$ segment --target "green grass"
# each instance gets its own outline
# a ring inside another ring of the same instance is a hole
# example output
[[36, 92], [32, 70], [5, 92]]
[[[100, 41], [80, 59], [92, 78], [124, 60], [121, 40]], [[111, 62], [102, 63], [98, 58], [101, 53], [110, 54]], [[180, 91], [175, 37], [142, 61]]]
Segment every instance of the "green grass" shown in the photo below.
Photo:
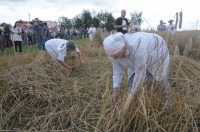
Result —
[[90, 44], [90, 39], [88, 38], [85, 38], [81, 39], [75, 39], [74, 42], [78, 45], [83, 45]]
[[[25, 44], [22, 48], [22, 52], [25, 54], [26, 53], [36, 52], [40, 50], [38, 48], [37, 45], [32, 45], [34, 46], [30, 45], [32, 46], [26, 45]], [[0, 57], [4, 57], [13, 56], [15, 54], [14, 51], [13, 47], [9, 48], [5, 48], [4, 52], [0, 51]], [[81, 45], [85, 45], [90, 43], [90, 42], [89, 38], [85, 38], [83, 39], [75, 39], [74, 41], [78, 46]]]
[[[23, 46], [22, 47], [22, 52], [24, 53], [28, 53], [32, 52], [39, 51], [39, 48], [38, 50], [37, 45], [33, 45], [29, 46], [30, 45], [25, 45]], [[1, 50], [0, 54], [0, 58], [1, 57], [13, 56], [14, 54], [18, 54], [14, 52], [14, 48], [12, 47], [10, 48], [5, 48], [3, 53]], [[20, 50], [18, 49], [17, 49], [18, 51]]]

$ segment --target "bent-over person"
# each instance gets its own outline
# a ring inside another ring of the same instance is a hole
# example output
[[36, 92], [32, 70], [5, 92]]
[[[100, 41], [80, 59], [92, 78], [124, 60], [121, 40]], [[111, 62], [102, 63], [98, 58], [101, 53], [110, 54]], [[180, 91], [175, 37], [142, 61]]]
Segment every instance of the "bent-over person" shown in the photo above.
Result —
[[169, 84], [168, 79], [169, 59], [169, 52], [166, 44], [164, 39], [158, 35], [153, 33], [140, 32], [130, 33], [123, 34], [118, 32], [109, 36], [105, 39], [103, 43], [105, 52], [109, 57], [112, 63], [113, 67], [113, 79], [112, 102], [114, 103], [117, 101], [119, 89], [121, 84], [124, 73], [124, 68], [128, 68], [128, 77], [129, 81], [128, 82], [131, 94], [135, 92], [140, 84], [146, 81], [147, 85], [154, 78], [157, 82], [161, 82], [164, 86], [167, 99], [168, 98]]
[[51, 39], [45, 42], [45, 47], [48, 53], [53, 59], [53, 60], [57, 60], [61, 65], [68, 69], [72, 69], [72, 66], [69, 66], [64, 60], [68, 53], [71, 53], [73, 51], [77, 53], [78, 55], [79, 60], [81, 65], [85, 63], [84, 62], [80, 51], [76, 46], [74, 42], [75, 41], [68, 41], [63, 39], [59, 39], [55, 38], [56, 39]]

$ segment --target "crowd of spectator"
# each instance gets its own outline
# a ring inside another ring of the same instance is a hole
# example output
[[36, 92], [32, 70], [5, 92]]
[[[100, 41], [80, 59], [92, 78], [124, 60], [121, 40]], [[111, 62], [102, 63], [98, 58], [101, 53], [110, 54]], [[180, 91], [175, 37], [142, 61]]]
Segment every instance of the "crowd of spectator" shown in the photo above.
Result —
[[[50, 39], [55, 38], [61, 38], [67, 40], [80, 39], [89, 37], [88, 30], [90, 28], [86, 28], [82, 27], [77, 29], [78, 28], [71, 27], [73, 28], [68, 28], [64, 26], [62, 26], [60, 27], [59, 25], [51, 26], [48, 25], [47, 22], [39, 20], [40, 19], [36, 18], [30, 22], [20, 20], [15, 22], [15, 24], [13, 27], [11, 24], [5, 23], [0, 24], [0, 50], [3, 51], [4, 51], [5, 48], [9, 48], [13, 46], [13, 42], [15, 45], [15, 48], [17, 48], [16, 46], [19, 45], [15, 38], [17, 37], [21, 37], [22, 40], [21, 45], [32, 45], [36, 44], [39, 49], [41, 50], [45, 50], [45, 42]], [[21, 49], [19, 53], [23, 53]], [[15, 25], [17, 25], [18, 25], [16, 29]], [[17, 49], [15, 50], [17, 53]]]
[[[96, 28], [93, 24], [89, 27], [85, 28], [85, 27], [76, 28], [74, 27], [68, 28], [64, 26], [60, 26], [59, 24], [53, 26], [48, 24], [47, 21], [42, 21], [37, 18], [35, 18], [35, 19], [29, 22], [20, 20], [15, 22], [15, 25], [13, 26], [10, 24], [3, 22], [5, 23], [0, 24], [0, 50], [3, 52], [5, 48], [9, 48], [15, 45], [15, 49], [16, 53], [19, 46], [19, 53], [23, 53], [21, 47], [25, 45], [37, 45], [38, 49], [44, 51], [45, 49], [45, 42], [50, 39], [55, 38], [59, 38], [67, 40], [79, 39], [86, 38], [90, 38], [90, 41], [92, 41], [95, 31], [96, 33]], [[161, 21], [160, 19], [160, 23], [157, 28], [158, 31], [168, 31], [169, 35], [169, 40], [171, 42], [170, 40], [173, 40], [173, 35], [175, 32], [175, 27], [173, 23], [173, 20], [169, 20], [170, 25], [166, 26], [162, 19]], [[120, 29], [125, 29], [127, 28], [122, 28], [121, 23], [119, 25], [115, 24], [117, 30]], [[122, 16], [125, 16], [125, 10], [122, 10]], [[121, 20], [122, 18], [123, 17], [119, 17], [120, 21], [121, 22], [121, 21], [125, 23], [125, 20]], [[99, 26], [101, 27], [101, 22]], [[115, 21], [117, 22], [118, 19]], [[129, 24], [124, 24], [127, 25]]]

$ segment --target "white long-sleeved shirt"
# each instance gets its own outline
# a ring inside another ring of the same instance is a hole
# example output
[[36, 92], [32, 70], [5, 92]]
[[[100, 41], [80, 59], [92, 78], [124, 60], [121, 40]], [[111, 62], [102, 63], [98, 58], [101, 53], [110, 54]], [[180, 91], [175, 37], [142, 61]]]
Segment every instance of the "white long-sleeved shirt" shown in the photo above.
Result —
[[90, 27], [88, 31], [90, 39], [90, 41], [92, 41], [94, 37], [95, 31], [96, 33], [96, 28], [94, 27]]
[[123, 71], [125, 67], [128, 68], [128, 77], [129, 79], [134, 72], [135, 74], [135, 78], [134, 76], [131, 92], [135, 92], [135, 91], [140, 83], [140, 81], [146, 77], [146, 70], [147, 70], [154, 76], [156, 80], [162, 80], [166, 78], [168, 73], [169, 61], [169, 54], [167, 46], [162, 38], [156, 34], [150, 33], [140, 32], [136, 32], [138, 33], [128, 33], [124, 35], [126, 43], [128, 44], [128, 48], [126, 50], [126, 54], [125, 58], [116, 58], [118, 59], [111, 58], [111, 59], [113, 66], [113, 88], [117, 88], [120, 87], [123, 76]]
[[173, 34], [175, 34], [175, 25], [173, 24], [169, 24], [167, 28], [168, 32], [168, 33]]
[[22, 39], [21, 35], [22, 31], [20, 27], [15, 27], [17, 28], [11, 28], [11, 32], [14, 33], [10, 35], [11, 39], [11, 40], [16, 41], [22, 41]]

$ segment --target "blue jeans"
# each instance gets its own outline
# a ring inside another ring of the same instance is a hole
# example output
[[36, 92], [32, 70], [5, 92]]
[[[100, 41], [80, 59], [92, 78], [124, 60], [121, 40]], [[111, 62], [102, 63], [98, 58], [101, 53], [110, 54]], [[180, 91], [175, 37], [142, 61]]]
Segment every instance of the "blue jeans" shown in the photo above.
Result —
[[45, 42], [49, 39], [47, 37], [43, 35], [42, 38], [40, 49], [41, 50], [45, 51], [43, 50], [45, 50]]

